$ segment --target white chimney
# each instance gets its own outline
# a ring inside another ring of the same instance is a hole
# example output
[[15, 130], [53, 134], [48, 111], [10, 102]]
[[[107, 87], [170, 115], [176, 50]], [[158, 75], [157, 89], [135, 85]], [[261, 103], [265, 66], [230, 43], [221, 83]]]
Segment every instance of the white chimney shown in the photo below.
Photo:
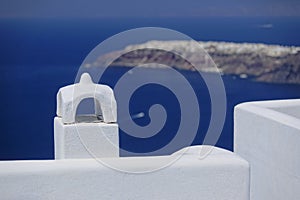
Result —
[[[95, 84], [88, 73], [84, 73], [81, 77], [80, 82], [78, 83], [60, 88], [57, 95], [57, 115], [54, 119], [54, 129], [55, 151], [55, 159], [82, 158], [89, 158], [93, 157], [97, 158], [104, 157], [119, 157], [119, 142], [117, 118], [117, 106], [113, 91], [110, 87], [105, 85]], [[76, 114], [80, 102], [90, 98], [94, 98], [95, 111], [93, 114], [80, 116]]]

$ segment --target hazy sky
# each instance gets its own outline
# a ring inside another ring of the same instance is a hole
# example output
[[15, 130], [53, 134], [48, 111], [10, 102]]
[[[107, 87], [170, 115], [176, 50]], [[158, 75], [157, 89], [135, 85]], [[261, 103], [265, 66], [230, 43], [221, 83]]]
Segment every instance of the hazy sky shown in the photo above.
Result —
[[183, 1], [169, 0], [150, 0], [146, 1], [140, 0], [111, 0], [107, 1], [95, 0], [54, 0], [50, 1], [36, 0], [0, 0], [0, 17], [5, 18], [89, 18], [120, 17], [186, 17], [209, 16], [300, 16], [300, 0], [251, 0], [247, 1], [243, 0], [211, 0], [207, 1], [199, 0], [187, 0]]

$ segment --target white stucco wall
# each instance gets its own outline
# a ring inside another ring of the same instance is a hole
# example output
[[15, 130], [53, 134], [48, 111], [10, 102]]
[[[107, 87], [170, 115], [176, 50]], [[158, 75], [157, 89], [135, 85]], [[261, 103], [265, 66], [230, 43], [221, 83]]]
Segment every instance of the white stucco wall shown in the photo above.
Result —
[[284, 199], [295, 200], [300, 200], [300, 110], [300, 100], [282, 100], [278, 101], [268, 101], [244, 103], [235, 107], [234, 120], [234, 151], [245, 159], [250, 163], [251, 173], [251, 184], [250, 188], [251, 200], [280, 200]]
[[[104, 199], [120, 200], [129, 199], [159, 199], [172, 200], [176, 199], [180, 200], [184, 199], [227, 200], [249, 200], [249, 167], [246, 161], [233, 153], [222, 149], [215, 148], [209, 156], [201, 160], [195, 151], [185, 154], [172, 165], [160, 170], [151, 173], [135, 174], [121, 172], [105, 167], [95, 160], [91, 159], [77, 159], [42, 161], [12, 161], [0, 162], [0, 189], [1, 199], [28, 199], [32, 200], [49, 199], [61, 200], [70, 199], [74, 200], [83, 199], [93, 200]], [[130, 157], [132, 158], [106, 158], [109, 159], [119, 159], [120, 164], [127, 165], [129, 161], [132, 161], [139, 158]], [[162, 157], [148, 157], [145, 164], [150, 165]], [[194, 147], [195, 150], [200, 147]], [[140, 166], [131, 166], [135, 168]]]
[[54, 127], [55, 159], [93, 158], [94, 157], [119, 157], [119, 133], [118, 124], [114, 123], [106, 124], [108, 123], [86, 123], [64, 124], [61, 117], [54, 117]]

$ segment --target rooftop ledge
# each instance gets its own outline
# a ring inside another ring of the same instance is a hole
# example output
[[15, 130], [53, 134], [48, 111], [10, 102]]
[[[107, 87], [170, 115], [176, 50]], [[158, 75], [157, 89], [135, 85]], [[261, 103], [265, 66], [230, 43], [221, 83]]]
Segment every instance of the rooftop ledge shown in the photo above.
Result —
[[250, 163], [251, 173], [251, 200], [262, 199], [270, 199], [274, 200], [286, 199], [295, 200], [300, 198], [300, 158], [299, 160], [300, 152], [300, 99], [295, 99], [291, 100], [280, 100], [272, 101], [250, 102], [241, 104], [235, 107], [234, 120], [234, 151], [243, 157]]
[[[172, 164], [160, 170], [150, 173], [134, 174], [117, 171], [110, 169], [93, 159], [76, 159], [37, 161], [14, 161], [0, 162], [0, 188], [1, 196], [7, 199], [88, 199], [170, 199], [198, 199], [199, 197], [210, 200], [214, 199], [249, 200], [249, 166], [247, 162], [232, 152], [217, 148], [213, 148], [212, 152], [204, 159], [199, 159], [198, 152], [203, 148], [212, 148], [203, 146], [197, 146], [191, 148]], [[112, 160], [117, 162], [121, 165], [128, 165], [133, 171], [135, 167], [140, 167], [139, 163], [142, 158], [132, 157], [126, 158], [104, 158], [107, 160]], [[158, 162], [162, 159], [168, 159], [172, 156], [160, 156], [143, 158], [144, 166]], [[136, 163], [139, 165], [132, 165]]]

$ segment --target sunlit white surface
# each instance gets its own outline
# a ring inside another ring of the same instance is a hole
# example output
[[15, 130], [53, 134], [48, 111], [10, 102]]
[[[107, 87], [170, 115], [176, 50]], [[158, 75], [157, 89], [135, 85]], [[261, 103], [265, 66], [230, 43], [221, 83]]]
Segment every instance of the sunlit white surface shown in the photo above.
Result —
[[251, 173], [251, 200], [269, 200], [267, 199], [278, 200], [286, 199], [293, 200], [298, 200], [300, 197], [300, 144], [300, 99], [290, 100], [268, 101], [244, 103], [235, 107], [234, 128], [234, 151], [243, 157], [250, 163]]

